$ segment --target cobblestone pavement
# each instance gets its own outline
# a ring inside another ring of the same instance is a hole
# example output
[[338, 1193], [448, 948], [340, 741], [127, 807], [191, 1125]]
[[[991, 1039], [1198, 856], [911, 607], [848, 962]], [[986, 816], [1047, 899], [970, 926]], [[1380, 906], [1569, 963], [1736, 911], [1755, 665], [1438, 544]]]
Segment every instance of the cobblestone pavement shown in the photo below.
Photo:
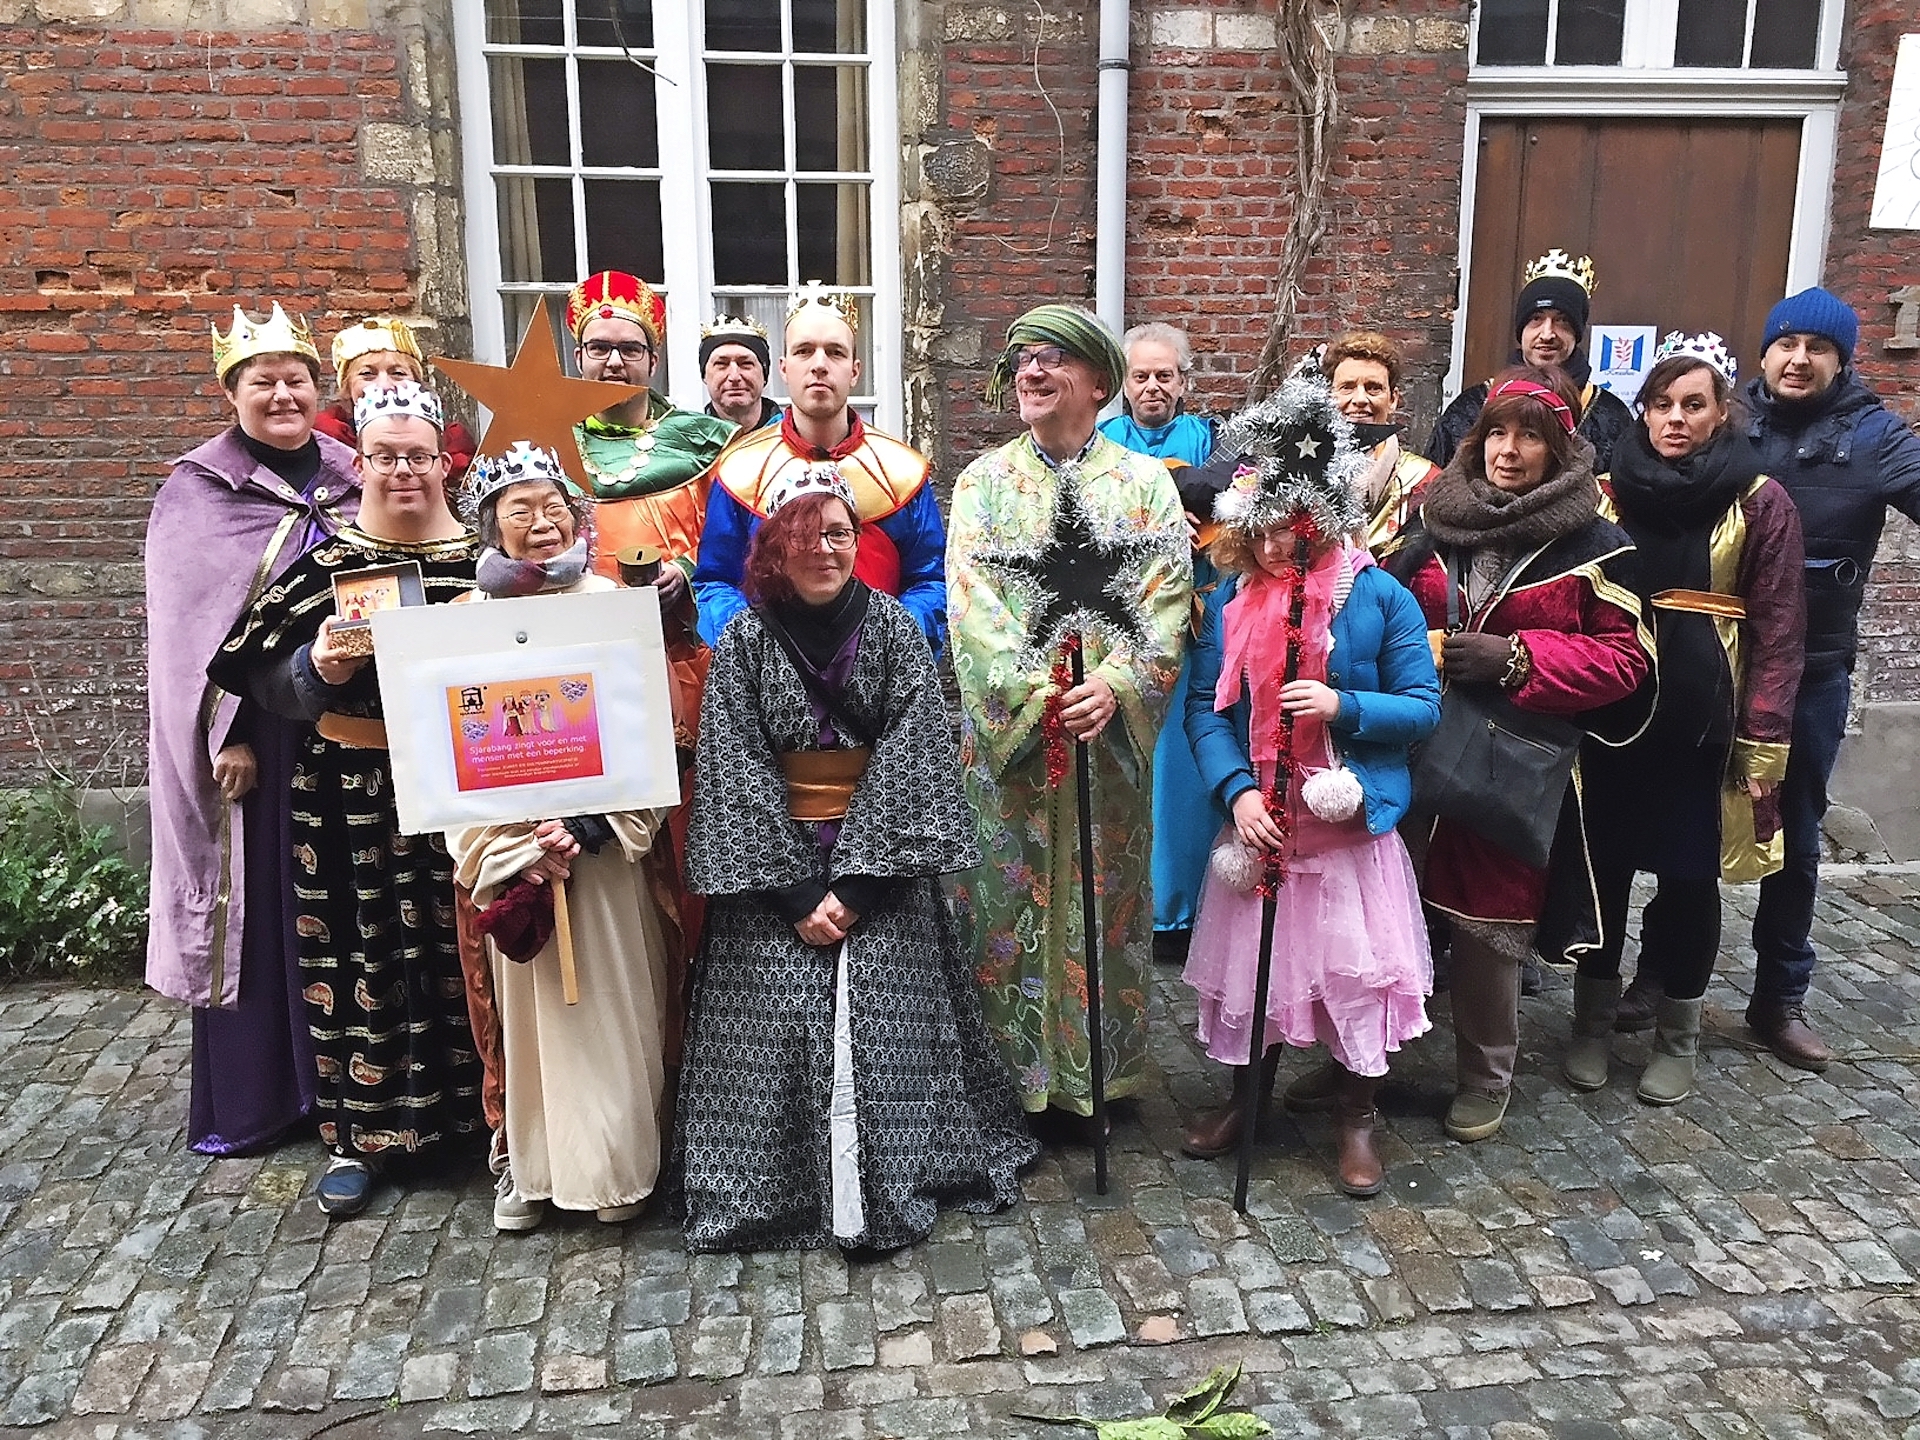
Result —
[[[1385, 1095], [1390, 1193], [1359, 1203], [1334, 1193], [1326, 1119], [1273, 1119], [1245, 1220], [1229, 1208], [1230, 1168], [1178, 1156], [1183, 1110], [1216, 1099], [1226, 1080], [1185, 1042], [1192, 1006], [1171, 970], [1160, 971], [1157, 1054], [1167, 1082], [1119, 1114], [1111, 1196], [1092, 1197], [1086, 1151], [1049, 1151], [1010, 1214], [946, 1218], [926, 1245], [851, 1267], [837, 1255], [688, 1256], [663, 1217], [613, 1231], [585, 1218], [497, 1237], [478, 1160], [385, 1195], [369, 1215], [330, 1226], [308, 1195], [321, 1161], [311, 1142], [260, 1159], [208, 1161], [181, 1148], [189, 1033], [182, 1010], [144, 994], [34, 987], [0, 991], [0, 1432], [110, 1439], [412, 1436], [429, 1431], [680, 1439], [1069, 1435], [1011, 1418], [1011, 1410], [1137, 1415], [1224, 1360], [1247, 1364], [1241, 1395], [1285, 1435], [1483, 1437], [1502, 1440], [1902, 1434], [1920, 1440], [1920, 1050], [1920, 869], [1830, 875], [1815, 937], [1825, 956], [1811, 1013], [1845, 1058], [1822, 1077], [1799, 1073], [1754, 1050], [1739, 1025], [1751, 960], [1730, 952], [1710, 994], [1702, 1089], [1682, 1107], [1653, 1111], [1631, 1095], [1645, 1040], [1621, 1038], [1614, 1082], [1591, 1097], [1571, 1093], [1554, 1071], [1567, 1031], [1565, 978], [1528, 1003], [1519, 1091], [1502, 1137], [1467, 1147], [1441, 1136], [1452, 1054], [1444, 1004]], [[1751, 892], [1730, 903], [1728, 936], [1743, 937]]]

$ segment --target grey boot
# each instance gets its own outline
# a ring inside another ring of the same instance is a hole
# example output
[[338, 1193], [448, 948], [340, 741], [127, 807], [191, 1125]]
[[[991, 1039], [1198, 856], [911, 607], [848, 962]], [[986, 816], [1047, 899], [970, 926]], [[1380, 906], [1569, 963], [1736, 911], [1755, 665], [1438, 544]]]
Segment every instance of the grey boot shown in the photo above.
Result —
[[1576, 1090], [1590, 1092], [1604, 1087], [1608, 1077], [1611, 1041], [1622, 985], [1619, 976], [1597, 977], [1576, 973], [1573, 986], [1574, 998], [1571, 1041], [1563, 1063], [1563, 1072], [1569, 1084]]
[[1678, 1104], [1692, 1094], [1694, 1088], [1703, 1000], [1697, 998], [1685, 1001], [1663, 996], [1658, 1008], [1651, 1060], [1640, 1081], [1637, 1092], [1639, 1099], [1648, 1104], [1666, 1106]]

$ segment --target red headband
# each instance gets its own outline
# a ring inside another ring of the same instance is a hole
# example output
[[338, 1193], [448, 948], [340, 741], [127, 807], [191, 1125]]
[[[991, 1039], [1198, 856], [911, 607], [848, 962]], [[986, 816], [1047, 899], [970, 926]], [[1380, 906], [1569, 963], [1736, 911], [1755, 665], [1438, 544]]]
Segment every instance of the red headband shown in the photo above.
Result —
[[1576, 419], [1571, 408], [1559, 395], [1549, 388], [1523, 377], [1501, 382], [1490, 391], [1489, 400], [1506, 395], [1524, 395], [1541, 401], [1553, 412], [1569, 435], [1576, 431]]

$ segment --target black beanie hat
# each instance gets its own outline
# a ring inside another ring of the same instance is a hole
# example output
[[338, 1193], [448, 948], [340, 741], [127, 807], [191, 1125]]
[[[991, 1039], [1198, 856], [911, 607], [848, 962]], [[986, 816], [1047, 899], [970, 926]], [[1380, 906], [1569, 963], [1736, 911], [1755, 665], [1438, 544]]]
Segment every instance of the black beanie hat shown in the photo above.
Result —
[[739, 328], [722, 329], [712, 334], [703, 333], [698, 356], [700, 368], [703, 374], [709, 360], [716, 349], [728, 345], [737, 345], [749, 349], [759, 360], [764, 374], [771, 372], [771, 354], [768, 339], [743, 325]]
[[1550, 309], [1557, 310], [1566, 316], [1576, 331], [1576, 345], [1585, 343], [1590, 317], [1590, 295], [1578, 282], [1565, 275], [1547, 275], [1527, 283], [1521, 291], [1515, 305], [1514, 316], [1514, 337], [1517, 341], [1529, 320], [1541, 310]]

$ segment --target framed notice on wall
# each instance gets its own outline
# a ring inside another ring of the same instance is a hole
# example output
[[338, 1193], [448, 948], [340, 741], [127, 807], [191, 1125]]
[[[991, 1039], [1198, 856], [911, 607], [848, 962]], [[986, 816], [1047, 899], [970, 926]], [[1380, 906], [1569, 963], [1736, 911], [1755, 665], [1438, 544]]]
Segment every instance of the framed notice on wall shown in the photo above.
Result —
[[559, 596], [542, 596], [380, 611], [372, 615], [400, 828], [417, 833], [587, 813], [671, 807], [680, 801], [663, 638], [656, 591], [645, 587]]
[[1588, 343], [1593, 383], [1631, 405], [1653, 363], [1656, 326], [1593, 325]]

